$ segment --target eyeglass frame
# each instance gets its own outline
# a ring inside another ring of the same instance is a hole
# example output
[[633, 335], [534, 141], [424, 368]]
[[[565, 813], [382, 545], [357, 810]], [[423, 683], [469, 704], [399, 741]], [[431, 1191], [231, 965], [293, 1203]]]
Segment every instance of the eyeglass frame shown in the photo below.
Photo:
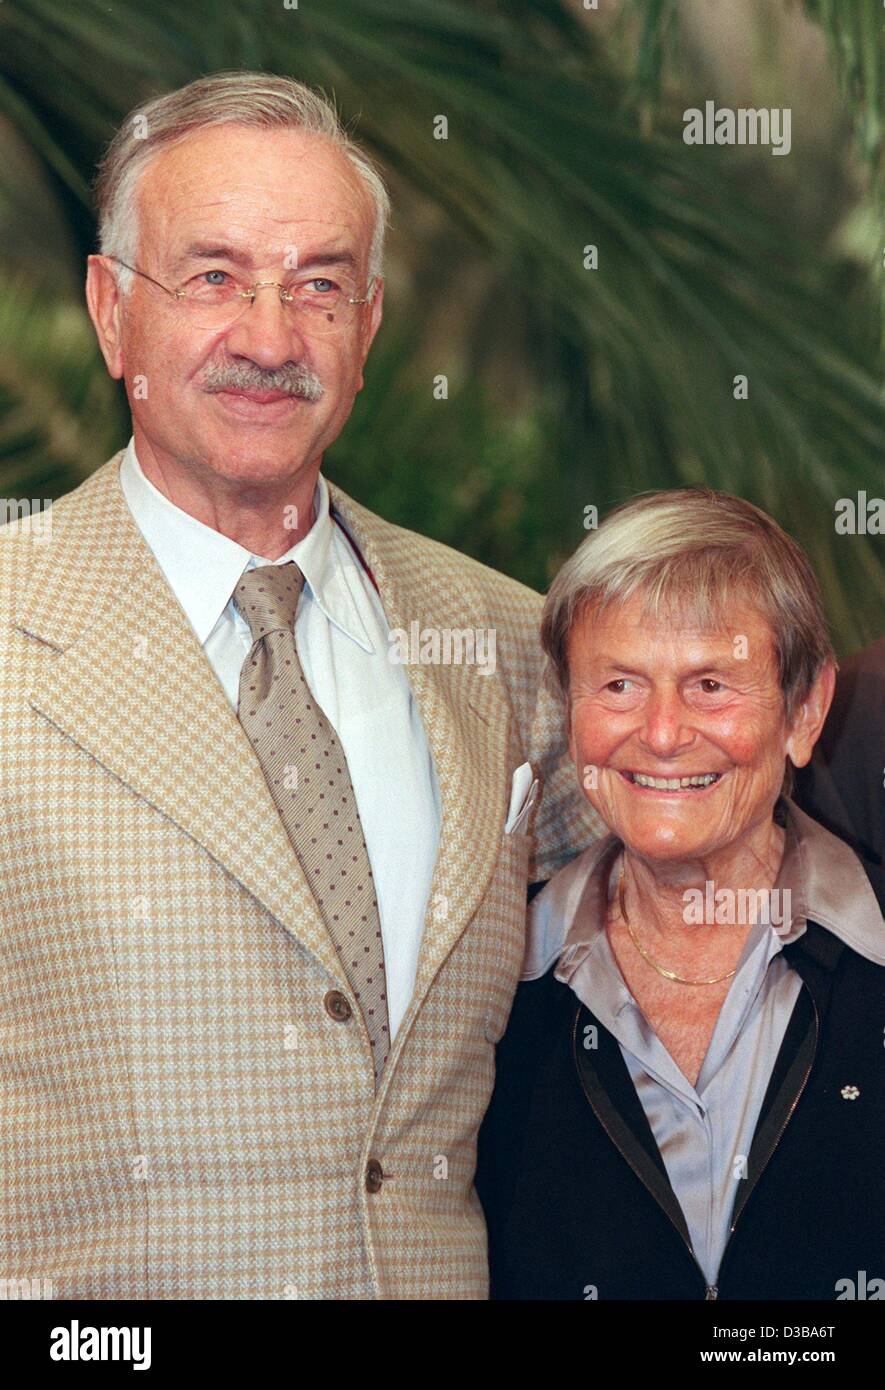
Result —
[[[180, 300], [191, 300], [191, 302], [200, 303], [184, 289], [172, 289], [140, 269], [125, 262], [115, 255], [108, 255], [107, 259], [112, 260], [121, 266], [147, 280], [174, 298]], [[294, 297], [281, 282], [263, 281], [256, 282], [246, 290], [236, 291], [236, 297], [250, 300], [250, 306], [254, 303], [257, 288], [274, 287], [278, 289], [281, 304], [291, 303]], [[348, 297], [345, 302], [350, 305], [370, 304], [374, 298], [378, 282], [378, 276], [372, 276], [372, 293], [360, 298]]]

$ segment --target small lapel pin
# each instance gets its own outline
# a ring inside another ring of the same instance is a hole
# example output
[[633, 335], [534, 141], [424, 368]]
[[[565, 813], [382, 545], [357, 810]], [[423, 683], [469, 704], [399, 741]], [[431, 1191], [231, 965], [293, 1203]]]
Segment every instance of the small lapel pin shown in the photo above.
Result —
[[853, 1100], [857, 1099], [860, 1093], [859, 1088], [853, 1085], [847, 1085], [842, 1088], [841, 1093], [842, 1098], [849, 1100]]

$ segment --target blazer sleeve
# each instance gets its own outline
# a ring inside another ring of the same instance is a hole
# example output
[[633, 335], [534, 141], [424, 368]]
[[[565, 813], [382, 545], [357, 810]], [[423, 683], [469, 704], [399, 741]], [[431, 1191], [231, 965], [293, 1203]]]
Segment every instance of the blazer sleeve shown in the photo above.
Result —
[[541, 798], [535, 824], [535, 847], [529, 870], [529, 884], [545, 880], [587, 847], [595, 839], [606, 835], [607, 828], [584, 794], [579, 775], [570, 758], [567, 745], [566, 712], [551, 669], [538, 643], [538, 669], [537, 692], [525, 754], [541, 779]]

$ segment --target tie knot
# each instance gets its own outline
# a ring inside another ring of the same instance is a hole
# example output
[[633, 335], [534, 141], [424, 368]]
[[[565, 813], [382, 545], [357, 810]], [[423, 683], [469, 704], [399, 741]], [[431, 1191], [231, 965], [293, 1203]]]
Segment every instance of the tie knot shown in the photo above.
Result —
[[243, 574], [237, 584], [232, 597], [237, 610], [248, 624], [254, 643], [274, 630], [285, 629], [292, 632], [299, 600], [304, 583], [304, 576], [294, 561], [279, 565], [266, 565], [255, 568]]

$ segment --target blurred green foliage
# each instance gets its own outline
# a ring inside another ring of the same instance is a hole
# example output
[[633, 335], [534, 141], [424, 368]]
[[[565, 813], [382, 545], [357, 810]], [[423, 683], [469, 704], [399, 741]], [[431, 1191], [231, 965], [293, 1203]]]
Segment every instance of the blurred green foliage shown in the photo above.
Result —
[[[884, 492], [885, 422], [881, 385], [882, 8], [865, 0], [807, 0], [801, 11], [825, 31], [836, 96], [827, 137], [811, 139], [794, 121], [792, 156], [774, 160], [766, 149], [685, 146], [681, 111], [716, 95], [716, 74], [695, 44], [679, 44], [688, 0], [624, 0], [616, 26], [561, 0], [324, 0], [290, 9], [262, 0], [123, 3], [21, 0], [0, 7], [0, 251], [7, 269], [0, 293], [0, 488], [5, 496], [56, 496], [74, 486], [129, 436], [125, 399], [106, 377], [82, 303], [83, 260], [96, 238], [89, 186], [97, 159], [116, 126], [136, 103], [210, 71], [266, 67], [324, 88], [389, 175], [394, 198], [385, 324], [369, 359], [365, 389], [327, 463], [328, 475], [385, 517], [443, 540], [541, 589], [583, 536], [584, 507], [606, 508], [641, 490], [701, 481], [744, 495], [774, 514], [806, 546], [822, 580], [838, 650], [846, 653], [882, 632], [881, 538], [835, 535], [836, 499]], [[792, 88], [773, 57], [769, 105], [788, 105]], [[748, 377], [749, 399], [734, 399], [735, 375]], [[744, 0], [746, 25], [759, 24], [760, 6]], [[432, 138], [437, 115], [448, 118], [448, 140]], [[587, 245], [598, 247], [598, 270], [584, 268]], [[438, 376], [448, 379], [448, 399], [433, 396]]]

